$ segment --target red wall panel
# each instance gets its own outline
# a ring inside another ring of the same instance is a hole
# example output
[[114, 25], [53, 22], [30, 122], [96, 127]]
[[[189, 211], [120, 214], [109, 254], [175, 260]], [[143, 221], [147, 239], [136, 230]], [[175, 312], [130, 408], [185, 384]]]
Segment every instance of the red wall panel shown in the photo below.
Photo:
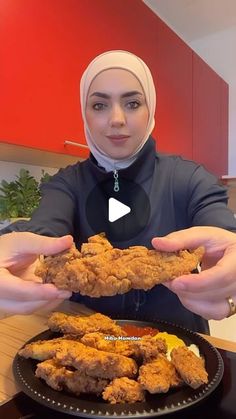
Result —
[[226, 138], [227, 134], [223, 136], [222, 133], [223, 128], [227, 128], [227, 116], [223, 107], [222, 97], [223, 89], [222, 80], [196, 53], [193, 56], [193, 159], [207, 167], [207, 169], [220, 176], [227, 173], [227, 156], [228, 152]]
[[217, 172], [220, 176], [229, 174], [228, 173], [228, 129], [229, 119], [228, 121], [229, 115], [229, 86], [225, 81], [221, 79], [220, 87], [221, 91], [221, 96], [220, 100], [221, 108], [221, 129], [220, 133], [221, 137], [220, 140], [221, 152], [220, 150], [221, 155], [219, 161], [220, 165], [216, 167], [217, 171]]
[[157, 101], [156, 126], [153, 134], [157, 141], [159, 150], [171, 153], [176, 153], [203, 163], [211, 170], [220, 175], [227, 173], [227, 85], [165, 24], [140, 0], [89, 0], [0, 0], [0, 31], [0, 141], [86, 157], [88, 152], [72, 146], [64, 146], [65, 139], [85, 144], [79, 101], [79, 81], [83, 71], [89, 62], [95, 55], [110, 49], [126, 49], [142, 57], [151, 68], [157, 88]]
[[163, 151], [182, 155], [188, 158], [192, 158], [192, 86], [192, 50], [169, 28], [162, 22], [158, 25], [157, 52], [159, 59], [158, 63], [157, 96], [157, 116], [156, 120], [157, 128], [157, 138], [158, 148]]
[[[108, 0], [102, 0], [90, 2], [74, 0], [2, 0], [0, 4], [1, 24], [1, 35], [0, 53], [2, 65], [0, 71], [0, 89], [1, 93], [0, 110], [0, 139], [7, 142], [45, 149], [52, 151], [65, 152], [64, 143], [65, 139], [84, 143], [83, 124], [80, 116], [79, 97], [79, 81], [82, 73], [88, 62], [97, 54], [109, 49], [126, 49], [138, 54], [150, 65], [156, 62], [155, 45], [157, 34], [156, 26], [158, 19], [141, 0], [120, 0], [116, 2]], [[67, 152], [81, 155], [86, 154], [81, 150], [69, 146]]]

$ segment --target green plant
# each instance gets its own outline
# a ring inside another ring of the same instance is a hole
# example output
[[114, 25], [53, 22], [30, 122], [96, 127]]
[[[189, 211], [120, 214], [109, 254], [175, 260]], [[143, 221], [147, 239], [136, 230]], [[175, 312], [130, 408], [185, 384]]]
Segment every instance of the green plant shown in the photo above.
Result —
[[42, 170], [42, 176], [39, 183], [33, 176], [30, 175], [29, 170], [21, 169], [19, 173], [16, 177], [16, 181], [7, 182], [6, 180], [2, 180], [0, 188], [0, 219], [5, 219], [19, 217], [31, 217], [32, 213], [37, 207], [39, 203], [41, 196], [40, 191], [40, 187], [41, 183], [46, 182], [50, 179], [50, 175]]

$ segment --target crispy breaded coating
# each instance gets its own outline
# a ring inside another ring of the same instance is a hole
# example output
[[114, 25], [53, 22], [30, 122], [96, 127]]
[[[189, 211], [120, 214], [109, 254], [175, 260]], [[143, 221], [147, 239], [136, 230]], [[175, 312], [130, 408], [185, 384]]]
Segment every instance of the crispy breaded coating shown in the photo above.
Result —
[[145, 395], [144, 391], [141, 386], [137, 381], [130, 379], [126, 377], [119, 378], [115, 378], [105, 389], [102, 394], [103, 399], [110, 402], [111, 404], [122, 403], [132, 403], [140, 401], [140, 402], [145, 401]]
[[48, 318], [48, 327], [53, 331], [58, 332], [62, 332], [68, 334], [79, 336], [83, 336], [84, 334], [98, 331], [107, 334], [116, 336], [125, 335], [125, 333], [120, 326], [115, 323], [115, 321], [104, 315], [99, 313], [96, 313], [89, 316], [77, 316], [64, 314], [64, 313], [55, 312]]
[[29, 343], [30, 344], [25, 345], [25, 347], [19, 350], [18, 354], [23, 357], [26, 358], [32, 358], [38, 360], [42, 360], [40, 361], [46, 360], [55, 356], [56, 351], [63, 347], [66, 348], [66, 347], [70, 347], [75, 344], [76, 344], [76, 341], [63, 338], [54, 338], [56, 339], [48, 340], [41, 340]]
[[158, 358], [151, 362], [141, 366], [139, 370], [139, 374], [138, 381], [146, 391], [147, 389], [151, 394], [160, 393], [164, 393], [168, 392], [171, 387], [176, 387], [182, 384], [182, 380], [179, 376], [173, 364], [169, 361], [161, 354]]
[[125, 356], [132, 357], [140, 362], [147, 362], [157, 357], [161, 353], [165, 354], [167, 350], [167, 346], [165, 340], [161, 339], [154, 339], [152, 336], [146, 335], [136, 340], [129, 337], [122, 337], [108, 336], [104, 334], [96, 332], [98, 333], [90, 333], [85, 335], [80, 339], [81, 343], [94, 348], [104, 351], [108, 352], [117, 353]]
[[31, 358], [43, 361], [55, 357], [58, 363], [64, 366], [72, 366], [81, 372], [94, 377], [111, 379], [122, 376], [134, 377], [137, 372], [138, 367], [135, 361], [125, 356], [108, 352], [102, 351], [86, 346], [80, 342], [73, 340], [59, 338], [57, 339], [33, 342], [26, 345], [18, 354], [26, 358]]
[[[42, 379], [55, 390], [69, 392], [78, 396], [82, 393], [95, 394], [112, 404], [119, 403], [133, 403], [144, 400], [146, 390], [151, 394], [168, 392], [172, 388], [186, 384], [195, 389], [208, 382], [208, 375], [205, 368], [203, 358], [198, 357], [186, 346], [175, 347], [169, 355], [166, 340], [161, 337], [148, 335], [141, 336], [128, 336], [124, 329], [110, 318], [99, 313], [88, 316], [74, 316], [56, 312], [50, 316], [48, 323], [53, 331], [66, 333], [61, 337], [49, 340], [40, 340], [29, 343], [17, 353], [21, 356], [43, 361], [37, 365], [35, 376]], [[135, 335], [135, 328], [126, 329]], [[171, 361], [167, 357], [171, 356]]]
[[144, 335], [141, 339], [133, 342], [133, 346], [135, 351], [135, 357], [142, 360], [143, 364], [149, 362], [153, 359], [157, 358], [159, 354], [166, 354], [167, 350], [167, 345], [165, 340], [163, 339], [159, 339], [151, 337], [153, 336], [148, 335]]
[[80, 340], [84, 345], [95, 348], [102, 351], [116, 353], [124, 356], [128, 356], [132, 357], [135, 353], [135, 349], [132, 341], [128, 340], [120, 340], [119, 337], [112, 336], [102, 333], [96, 332], [92, 332], [94, 333], [89, 333], [84, 335]]
[[37, 364], [37, 368], [35, 373], [36, 377], [44, 379], [48, 385], [54, 389], [59, 391], [66, 390], [78, 396], [82, 393], [94, 393], [92, 394], [100, 395], [109, 382], [108, 380], [104, 379], [87, 376], [87, 375], [78, 371], [71, 371], [57, 363], [55, 359], [50, 359]]
[[73, 247], [68, 251], [63, 252], [60, 254], [46, 257], [37, 269], [35, 273], [42, 278], [44, 282], [54, 283], [60, 289], [64, 289], [68, 290], [92, 297], [109, 296], [126, 293], [131, 289], [141, 289], [148, 290], [160, 283], [177, 277], [184, 274], [189, 274], [198, 265], [203, 255], [203, 248], [199, 248], [191, 252], [184, 250], [172, 253], [160, 252], [153, 249], [149, 250], [143, 246], [134, 246], [124, 250], [113, 248], [104, 235], [96, 235], [88, 238], [88, 244], [83, 244], [81, 253]]
[[176, 369], [186, 384], [187, 384], [193, 388], [196, 389], [202, 385], [208, 383], [208, 375], [204, 365], [204, 360], [196, 355], [190, 350], [186, 347], [180, 347], [174, 348], [171, 352], [171, 359]]
[[91, 236], [88, 241], [88, 243], [83, 243], [81, 247], [81, 252], [82, 256], [92, 256], [97, 255], [113, 248], [111, 244], [106, 238], [104, 234], [100, 234], [100, 235]]
[[101, 378], [112, 379], [118, 377], [126, 376], [132, 379], [137, 373], [138, 368], [136, 363], [133, 359], [117, 354], [102, 351], [83, 345], [82, 343], [76, 342], [77, 345], [71, 345], [71, 347], [61, 348], [56, 352], [55, 357], [60, 364], [66, 366], [71, 366], [90, 376]]

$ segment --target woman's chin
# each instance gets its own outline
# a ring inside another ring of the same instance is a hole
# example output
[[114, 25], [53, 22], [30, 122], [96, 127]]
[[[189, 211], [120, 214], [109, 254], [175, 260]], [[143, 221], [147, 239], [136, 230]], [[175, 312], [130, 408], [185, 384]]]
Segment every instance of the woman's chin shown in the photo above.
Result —
[[129, 150], [107, 149], [108, 150], [104, 150], [105, 154], [108, 156], [112, 159], [119, 160], [123, 160], [127, 159], [133, 154], [133, 150]]
[[110, 153], [108, 154], [110, 158], [116, 160], [120, 160], [120, 161], [128, 159], [130, 156], [130, 154]]

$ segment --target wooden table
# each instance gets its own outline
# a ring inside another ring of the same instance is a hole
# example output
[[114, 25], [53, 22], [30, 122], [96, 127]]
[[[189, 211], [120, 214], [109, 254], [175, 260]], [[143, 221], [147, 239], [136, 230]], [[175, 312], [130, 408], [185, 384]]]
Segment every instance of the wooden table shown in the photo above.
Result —
[[[20, 315], [16, 315], [9, 317], [2, 318], [0, 321], [0, 403], [3, 403], [14, 395], [19, 391], [14, 379], [12, 369], [12, 362], [19, 348], [28, 340], [37, 334], [47, 329], [47, 321], [48, 313], [39, 312], [35, 314], [26, 316]], [[56, 310], [74, 314], [88, 315], [92, 313], [92, 311], [80, 304], [67, 301], [61, 304]], [[234, 342], [227, 341], [213, 337], [202, 335], [202, 336], [215, 346], [219, 348], [231, 351], [236, 352], [236, 343]]]

